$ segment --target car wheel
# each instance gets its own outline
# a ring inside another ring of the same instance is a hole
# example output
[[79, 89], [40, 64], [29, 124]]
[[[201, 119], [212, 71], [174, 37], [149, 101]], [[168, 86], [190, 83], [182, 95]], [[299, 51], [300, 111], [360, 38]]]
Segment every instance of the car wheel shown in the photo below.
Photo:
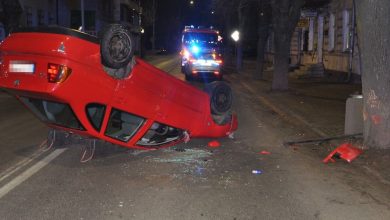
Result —
[[231, 112], [232, 103], [233, 99], [232, 91], [229, 85], [226, 83], [222, 81], [215, 81], [211, 83], [207, 85], [206, 84], [205, 91], [209, 94], [210, 98], [210, 104], [211, 112], [212, 114], [221, 116]]
[[133, 58], [134, 50], [134, 40], [129, 30], [119, 24], [114, 24], [108, 26], [103, 32], [101, 40], [100, 50], [101, 56], [101, 61], [103, 65], [109, 68], [117, 69], [126, 67]]

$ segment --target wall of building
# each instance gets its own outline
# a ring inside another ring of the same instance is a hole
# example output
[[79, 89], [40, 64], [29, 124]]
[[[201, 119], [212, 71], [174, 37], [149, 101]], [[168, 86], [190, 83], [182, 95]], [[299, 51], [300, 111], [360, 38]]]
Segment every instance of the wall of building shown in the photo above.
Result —
[[[352, 32], [353, 28], [352, 23], [352, 0], [333, 0], [328, 6], [318, 10], [318, 15], [312, 18], [314, 23], [314, 41], [312, 50], [303, 52], [302, 64], [313, 64], [323, 62], [325, 69], [340, 72], [348, 72], [350, 59], [350, 52], [352, 47], [351, 42]], [[354, 54], [352, 64], [352, 73], [360, 75], [359, 66], [359, 60], [357, 42], [355, 37]], [[317, 50], [319, 45], [318, 42], [319, 31], [318, 27], [319, 21], [319, 17], [323, 17], [323, 28], [322, 59], [318, 59], [319, 51]]]
[[[43, 25], [57, 25], [67, 27], [72, 27], [72, 11], [80, 11], [80, 26], [81, 24], [81, 0], [19, 0], [23, 10], [23, 14], [20, 23], [24, 26], [31, 26], [31, 27]], [[120, 20], [120, 4], [126, 4], [126, 2], [122, 0], [84, 0], [84, 10], [89, 13], [89, 17], [93, 17], [93, 24], [88, 27], [86, 31], [91, 33], [95, 33], [101, 30], [105, 23], [109, 23]]]
[[[290, 62], [291, 66], [317, 64], [322, 62], [326, 70], [341, 72], [348, 72], [349, 69], [351, 45], [352, 29], [352, 0], [333, 0], [330, 4], [322, 8], [316, 9], [316, 13], [313, 14], [312, 17], [302, 17], [309, 20], [307, 27], [297, 27], [293, 35], [291, 46], [291, 55]], [[359, 52], [357, 44], [357, 39], [355, 36], [354, 55], [352, 61], [352, 73], [360, 75], [359, 66]], [[272, 48], [268, 48], [267, 60], [272, 62], [273, 54]]]
[[23, 10], [23, 16], [22, 14], [20, 23], [25, 26], [37, 26], [42, 25], [55, 24], [56, 20], [55, 0], [21, 0], [19, 1]]

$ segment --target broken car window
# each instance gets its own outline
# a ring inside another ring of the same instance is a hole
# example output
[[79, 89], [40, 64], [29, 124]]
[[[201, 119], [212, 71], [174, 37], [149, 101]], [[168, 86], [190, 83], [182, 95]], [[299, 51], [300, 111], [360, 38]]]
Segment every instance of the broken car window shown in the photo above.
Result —
[[130, 139], [142, 125], [145, 119], [116, 109], [112, 109], [107, 127], [105, 134], [106, 135], [110, 137], [124, 142], [128, 142]]

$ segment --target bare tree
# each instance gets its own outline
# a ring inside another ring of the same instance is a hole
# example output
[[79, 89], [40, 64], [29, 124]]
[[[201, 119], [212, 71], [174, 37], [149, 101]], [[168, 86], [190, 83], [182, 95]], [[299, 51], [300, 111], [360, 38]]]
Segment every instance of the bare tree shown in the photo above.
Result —
[[263, 79], [264, 62], [265, 54], [265, 50], [268, 38], [269, 38], [270, 29], [272, 18], [272, 12], [270, 2], [269, 0], [260, 0], [257, 2], [258, 6], [258, 24], [257, 31], [258, 35], [257, 46], [257, 50], [256, 69], [254, 77], [256, 79]]
[[357, 17], [357, 30], [359, 38], [359, 44], [361, 53], [363, 94], [364, 98], [364, 139], [366, 144], [371, 147], [378, 148], [385, 148], [390, 149], [390, 79], [389, 69], [390, 57], [389, 53], [390, 43], [390, 28], [389, 30], [390, 20], [389, 14], [390, 8], [390, 1], [386, 0], [361, 0], [356, 1]]

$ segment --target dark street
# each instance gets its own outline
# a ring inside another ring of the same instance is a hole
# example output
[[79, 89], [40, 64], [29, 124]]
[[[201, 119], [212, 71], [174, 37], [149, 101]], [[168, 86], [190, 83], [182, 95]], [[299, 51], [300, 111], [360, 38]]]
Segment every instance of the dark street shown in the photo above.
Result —
[[259, 219], [282, 220], [390, 220], [390, 91], [389, 56], [390, 40], [390, 1], [384, 0], [139, 0], [0, 0], [0, 220], [184, 220], [255, 220]]
[[[82, 153], [80, 144], [54, 148], [45, 152], [37, 146], [45, 139], [47, 129], [42, 125], [14, 99], [3, 93], [1, 95], [1, 150], [0, 215], [4, 219], [386, 219], [390, 217], [389, 203], [390, 193], [388, 185], [377, 180], [368, 174], [342, 161], [327, 165], [321, 162], [323, 155], [309, 150], [288, 148], [282, 145], [283, 141], [300, 138], [302, 134], [309, 136], [317, 136], [303, 125], [299, 127], [281, 117], [251, 94], [239, 83], [232, 84], [235, 96], [234, 107], [239, 116], [240, 126], [233, 139], [228, 138], [220, 139], [221, 147], [212, 149], [206, 145], [212, 139], [193, 139], [189, 143], [154, 151], [127, 150], [108, 144], [104, 147], [98, 145], [93, 159], [85, 164], [79, 162]], [[169, 71], [177, 77], [183, 79], [183, 75], [179, 71], [178, 57], [172, 56], [161, 56], [149, 61], [158, 67]], [[228, 74], [225, 79], [229, 82], [235, 78]], [[268, 155], [258, 154], [264, 150], [272, 153]], [[260, 170], [262, 174], [252, 174], [252, 170]], [[195, 82], [199, 87], [202, 82]]]

